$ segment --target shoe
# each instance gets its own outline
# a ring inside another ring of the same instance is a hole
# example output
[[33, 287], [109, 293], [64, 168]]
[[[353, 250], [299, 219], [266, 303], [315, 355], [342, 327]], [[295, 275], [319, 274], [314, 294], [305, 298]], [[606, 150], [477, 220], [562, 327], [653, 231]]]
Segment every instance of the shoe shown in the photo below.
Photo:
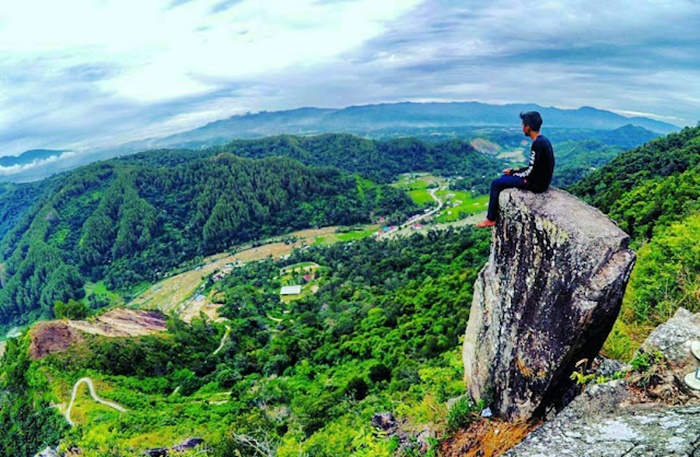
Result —
[[686, 385], [690, 388], [696, 390], [700, 390], [700, 368], [696, 368], [695, 372], [687, 374], [684, 379]]
[[700, 360], [700, 341], [692, 341], [690, 344], [690, 349], [692, 354], [699, 360]]
[[491, 221], [487, 219], [485, 219], [485, 220], [481, 222], [476, 224], [476, 227], [479, 228], [483, 228], [492, 227], [496, 225], [496, 223], [495, 221]]

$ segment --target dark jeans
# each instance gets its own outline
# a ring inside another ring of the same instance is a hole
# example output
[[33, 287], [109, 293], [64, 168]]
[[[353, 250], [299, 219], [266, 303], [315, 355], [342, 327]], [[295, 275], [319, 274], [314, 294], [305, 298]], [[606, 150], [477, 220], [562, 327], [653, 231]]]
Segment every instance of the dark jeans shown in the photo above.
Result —
[[510, 188], [525, 188], [526, 184], [523, 178], [508, 175], [504, 175], [496, 179], [491, 182], [489, 206], [488, 207], [487, 219], [491, 221], [496, 221], [498, 217], [499, 201], [499, 195], [501, 191]]

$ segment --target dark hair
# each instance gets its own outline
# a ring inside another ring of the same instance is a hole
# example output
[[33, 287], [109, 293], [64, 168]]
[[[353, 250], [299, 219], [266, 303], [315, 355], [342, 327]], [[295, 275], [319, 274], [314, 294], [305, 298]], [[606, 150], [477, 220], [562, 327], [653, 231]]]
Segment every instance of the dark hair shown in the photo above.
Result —
[[523, 124], [529, 126], [533, 130], [539, 132], [543, 121], [541, 116], [539, 112], [535, 111], [530, 111], [528, 112], [521, 112], [520, 115]]

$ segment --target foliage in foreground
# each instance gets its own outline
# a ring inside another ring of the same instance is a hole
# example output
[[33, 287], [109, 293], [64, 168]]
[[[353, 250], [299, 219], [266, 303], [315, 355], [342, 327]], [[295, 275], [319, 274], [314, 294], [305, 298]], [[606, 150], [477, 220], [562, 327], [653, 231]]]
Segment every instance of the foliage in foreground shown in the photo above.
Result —
[[[220, 353], [212, 355], [225, 331], [221, 325], [198, 319], [190, 326], [173, 319], [166, 334], [128, 339], [89, 338], [69, 351], [30, 364], [52, 382], [50, 389], [54, 401], [66, 401], [73, 383], [82, 376], [92, 377], [101, 396], [129, 409], [125, 414], [96, 404], [85, 395], [76, 406], [74, 416], [80, 425], [70, 430], [62, 446], [78, 445], [86, 455], [135, 455], [150, 447], [171, 446], [190, 436], [202, 436], [213, 448], [213, 455], [255, 455], [254, 447], [263, 444], [281, 456], [331, 456], [390, 455], [392, 442], [373, 431], [370, 420], [374, 412], [389, 411], [417, 427], [425, 424], [445, 431], [447, 414], [446, 399], [463, 394], [459, 338], [466, 325], [474, 278], [487, 256], [489, 235], [469, 229], [434, 233], [381, 242], [370, 239], [297, 251], [283, 262], [261, 261], [234, 270], [224, 281], [212, 283], [209, 293], [219, 296], [225, 304], [220, 313], [229, 319], [230, 338]], [[311, 261], [320, 265], [307, 287], [319, 290], [287, 304], [279, 300], [280, 268]]]

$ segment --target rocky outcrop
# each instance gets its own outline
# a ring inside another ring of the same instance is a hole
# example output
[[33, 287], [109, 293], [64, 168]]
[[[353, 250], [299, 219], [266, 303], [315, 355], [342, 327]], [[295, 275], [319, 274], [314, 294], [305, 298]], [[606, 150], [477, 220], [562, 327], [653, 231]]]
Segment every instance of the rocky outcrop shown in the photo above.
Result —
[[641, 350], [647, 353], [661, 352], [666, 360], [673, 369], [683, 369], [698, 362], [690, 351], [690, 341], [700, 341], [700, 313], [694, 314], [683, 308], [679, 308], [671, 319], [658, 327], [651, 333], [642, 346]]
[[588, 386], [584, 392], [551, 420], [533, 432], [505, 455], [510, 457], [585, 456], [596, 457], [651, 456], [700, 456], [700, 392], [689, 389], [682, 383], [683, 375], [694, 370], [700, 363], [690, 352], [689, 341], [700, 340], [700, 313], [694, 314], [680, 308], [668, 322], [658, 327], [645, 341], [637, 357], [644, 353], [655, 355], [653, 364], [631, 373], [623, 380]]
[[169, 448], [157, 448], [144, 451], [143, 455], [147, 457], [166, 457], [170, 455], [178, 455], [204, 445], [204, 440], [200, 438], [194, 438], [192, 437], [187, 439], [180, 444]]
[[693, 373], [696, 368], [700, 366], [700, 361], [691, 353], [690, 346], [692, 341], [700, 341], [700, 313], [694, 314], [681, 307], [671, 319], [654, 330], [645, 341], [636, 355], [637, 359], [647, 354], [647, 360], [655, 361], [659, 367], [655, 370], [647, 388], [644, 393], [651, 400], [660, 401], [674, 405], [700, 400], [700, 391], [691, 389], [686, 386], [684, 379], [689, 373]]
[[599, 211], [565, 192], [554, 188], [540, 195], [515, 189], [502, 192], [500, 199], [501, 217], [493, 232], [490, 259], [478, 276], [464, 343], [463, 355], [468, 391], [475, 400], [488, 399], [495, 414], [509, 420], [523, 419], [542, 412], [548, 405], [558, 402], [571, 383], [569, 378], [577, 362], [583, 359], [594, 360], [618, 315], [621, 300], [636, 256], [627, 249], [629, 237]]
[[567, 456], [610, 457], [635, 456], [691, 456], [700, 455], [700, 404], [670, 407], [660, 404], [629, 404], [629, 394], [623, 382], [615, 381], [604, 385], [595, 385], [588, 389], [552, 420], [546, 423], [529, 435], [525, 440], [504, 455], [508, 457], [563, 457]]

